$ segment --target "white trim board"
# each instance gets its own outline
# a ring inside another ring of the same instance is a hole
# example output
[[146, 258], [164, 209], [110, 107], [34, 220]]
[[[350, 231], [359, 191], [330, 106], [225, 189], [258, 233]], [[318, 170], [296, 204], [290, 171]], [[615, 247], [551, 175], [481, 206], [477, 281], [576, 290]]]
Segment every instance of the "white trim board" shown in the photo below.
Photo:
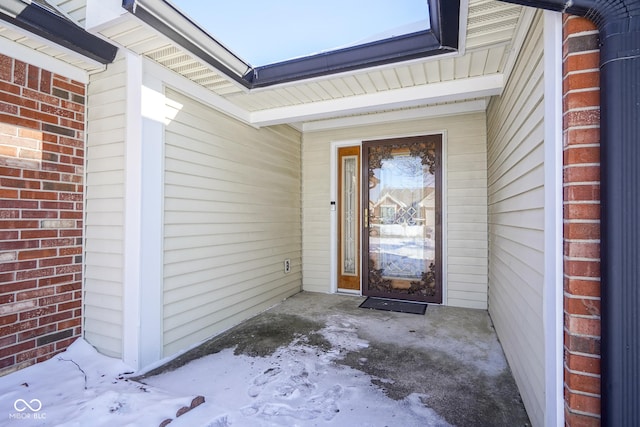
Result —
[[545, 247], [544, 251], [545, 257], [543, 300], [545, 347], [545, 425], [564, 425], [563, 328], [563, 203], [563, 180], [562, 176], [563, 164], [562, 151], [563, 147], [562, 126], [563, 109], [562, 104], [562, 14], [545, 10], [544, 17], [545, 135], [544, 159], [545, 173], [545, 218], [544, 229]]
[[476, 98], [483, 98], [501, 94], [504, 87], [504, 79], [502, 74], [490, 75], [437, 83], [414, 87], [410, 87], [387, 91], [299, 105], [275, 108], [252, 112], [249, 117], [252, 124], [259, 127], [285, 123], [324, 119], [347, 114], [358, 114], [387, 109], [409, 108], [425, 104], [460, 101]]
[[140, 311], [141, 253], [142, 237], [140, 229], [142, 220], [141, 202], [142, 192], [142, 137], [141, 93], [142, 85], [142, 62], [140, 57], [128, 51], [124, 53], [126, 64], [126, 87], [127, 91], [125, 149], [125, 174], [124, 243], [123, 288], [123, 305], [122, 358], [125, 363], [137, 369], [140, 368]]
[[123, 330], [123, 362], [138, 369], [162, 358], [162, 286], [163, 196], [164, 86], [161, 80], [146, 72], [146, 63], [143, 58], [126, 50], [128, 99], [126, 112], [127, 122], [125, 148], [125, 202]]
[[146, 72], [146, 60], [143, 64], [143, 81], [141, 110], [142, 114], [142, 162], [140, 166], [142, 170], [142, 190], [141, 209], [143, 221], [141, 223], [141, 246], [142, 256], [140, 262], [141, 275], [140, 292], [140, 365], [146, 366], [161, 359], [163, 355], [163, 302], [164, 282], [163, 278], [164, 266], [164, 204], [165, 112], [165, 87], [163, 81]]
[[385, 123], [393, 123], [401, 121], [459, 115], [486, 111], [488, 103], [488, 99], [481, 99], [449, 104], [422, 107], [406, 110], [393, 111], [367, 115], [346, 117], [309, 122], [302, 124], [302, 132], [308, 132], [323, 131], [358, 126], [362, 126]]

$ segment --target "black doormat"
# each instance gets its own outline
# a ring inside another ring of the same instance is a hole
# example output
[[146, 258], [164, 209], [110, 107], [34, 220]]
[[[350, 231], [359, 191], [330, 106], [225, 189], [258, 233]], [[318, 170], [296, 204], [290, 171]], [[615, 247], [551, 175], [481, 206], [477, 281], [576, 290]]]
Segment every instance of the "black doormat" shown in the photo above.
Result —
[[424, 315], [426, 311], [427, 305], [426, 303], [413, 302], [393, 300], [381, 298], [368, 297], [359, 307], [362, 308], [374, 309], [388, 311], [407, 313]]

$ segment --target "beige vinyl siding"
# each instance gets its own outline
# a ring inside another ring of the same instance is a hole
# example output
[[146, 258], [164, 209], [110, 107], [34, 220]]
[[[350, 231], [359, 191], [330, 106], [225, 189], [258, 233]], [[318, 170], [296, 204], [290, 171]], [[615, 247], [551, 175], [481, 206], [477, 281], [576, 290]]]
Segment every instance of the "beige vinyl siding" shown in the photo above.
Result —
[[[172, 90], [167, 90], [167, 113], [165, 137], [165, 154], [163, 334], [165, 356], [171, 355], [222, 331], [301, 290], [300, 133], [287, 126], [259, 129], [245, 125]], [[284, 274], [283, 263], [286, 258], [291, 260], [291, 273]]]
[[305, 133], [303, 140], [303, 288], [309, 291], [330, 292], [331, 237], [330, 224], [330, 161], [332, 141], [349, 141], [379, 139], [398, 136], [445, 132], [444, 149], [446, 154], [444, 176], [446, 191], [443, 199], [446, 204], [447, 227], [444, 233], [448, 250], [443, 256], [447, 273], [446, 279], [447, 305], [486, 309], [487, 303], [487, 263], [486, 118], [484, 112], [443, 118], [418, 120], [338, 130]]
[[119, 358], [122, 354], [123, 311], [123, 273], [124, 205], [125, 159], [124, 155], [126, 94], [126, 62], [122, 58], [107, 67], [106, 71], [91, 76], [87, 97], [88, 107], [87, 130], [85, 208], [84, 299], [84, 337], [103, 354]]
[[544, 362], [545, 346], [543, 330], [544, 218], [544, 184], [543, 153], [544, 133], [543, 27], [542, 14], [538, 13], [526, 40], [515, 68], [502, 96], [491, 101], [488, 111], [488, 136], [489, 258], [489, 310], [533, 425], [540, 426], [544, 424]]

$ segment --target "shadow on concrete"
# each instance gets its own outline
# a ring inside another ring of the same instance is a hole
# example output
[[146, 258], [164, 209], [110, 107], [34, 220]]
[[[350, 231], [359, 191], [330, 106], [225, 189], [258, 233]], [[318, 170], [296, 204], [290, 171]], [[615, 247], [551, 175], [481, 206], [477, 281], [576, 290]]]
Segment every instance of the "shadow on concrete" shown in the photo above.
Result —
[[288, 299], [281, 304], [231, 329], [139, 378], [143, 382], [150, 377], [176, 369], [194, 360], [232, 348], [236, 356], [266, 357], [295, 341], [315, 349], [319, 357], [326, 352], [337, 351], [328, 331], [334, 331], [332, 336], [347, 331], [352, 334], [350, 340], [367, 344], [340, 347], [341, 355], [331, 361], [370, 375], [372, 386], [380, 388], [389, 398], [399, 402], [413, 394], [420, 396], [421, 403], [434, 411], [449, 424], [459, 426], [530, 426], [525, 409], [489, 317], [486, 311], [430, 305], [424, 315], [389, 312], [358, 308], [363, 298], [350, 296], [307, 293], [303, 292]]

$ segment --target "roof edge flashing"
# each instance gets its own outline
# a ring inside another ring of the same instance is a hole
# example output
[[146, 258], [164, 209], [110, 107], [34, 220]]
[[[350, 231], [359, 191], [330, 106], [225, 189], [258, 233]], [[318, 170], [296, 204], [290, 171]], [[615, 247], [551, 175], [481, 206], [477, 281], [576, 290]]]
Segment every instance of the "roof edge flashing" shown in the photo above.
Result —
[[364, 44], [326, 52], [257, 67], [252, 70], [252, 74], [247, 76], [253, 87], [262, 87], [338, 73], [388, 64], [441, 54], [455, 52], [454, 48], [442, 46], [433, 31], [429, 30], [422, 31], [393, 37]]
[[117, 53], [117, 47], [84, 30], [71, 21], [33, 2], [27, 4], [19, 0], [5, 0], [0, 3], [0, 20], [3, 20], [72, 51], [101, 64], [107, 64], [113, 62]]
[[122, 7], [136, 17], [164, 35], [177, 44], [229, 77], [234, 81], [241, 84], [245, 87], [249, 87], [244, 77], [251, 69], [251, 66], [218, 41], [212, 37], [178, 9], [164, 0], [122, 0]]

